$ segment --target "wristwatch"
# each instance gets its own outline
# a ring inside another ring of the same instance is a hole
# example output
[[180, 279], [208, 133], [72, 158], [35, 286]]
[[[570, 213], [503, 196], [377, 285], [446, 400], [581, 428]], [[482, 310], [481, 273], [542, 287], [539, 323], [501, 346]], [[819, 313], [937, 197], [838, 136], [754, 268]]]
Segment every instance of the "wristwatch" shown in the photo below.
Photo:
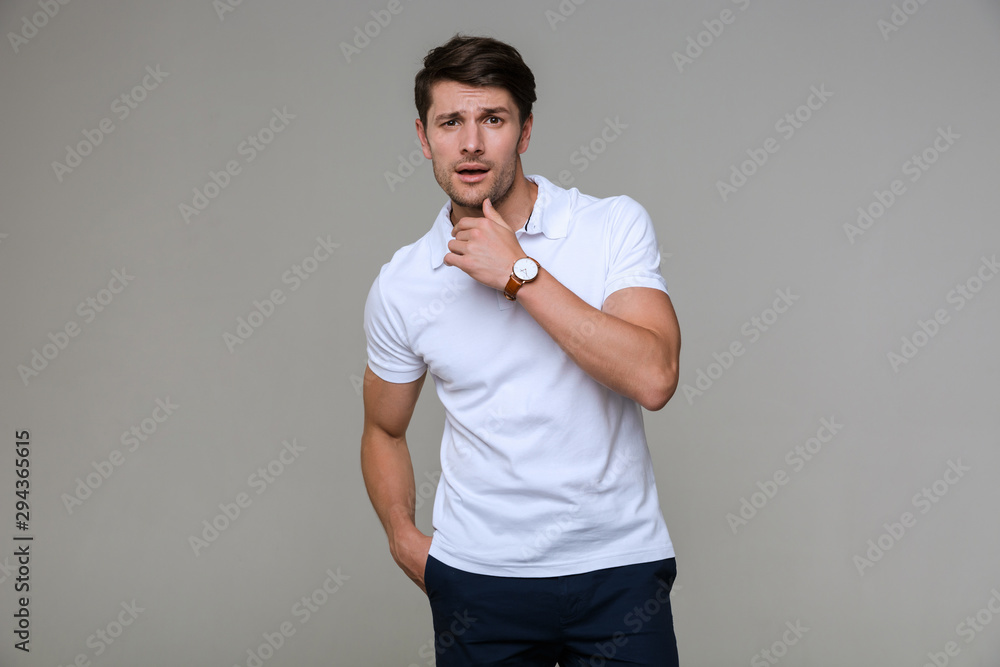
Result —
[[537, 276], [539, 272], [540, 266], [538, 262], [532, 258], [528, 257], [518, 259], [514, 262], [509, 280], [504, 290], [504, 294], [507, 299], [512, 301], [516, 301], [516, 294], [523, 284], [533, 281]]

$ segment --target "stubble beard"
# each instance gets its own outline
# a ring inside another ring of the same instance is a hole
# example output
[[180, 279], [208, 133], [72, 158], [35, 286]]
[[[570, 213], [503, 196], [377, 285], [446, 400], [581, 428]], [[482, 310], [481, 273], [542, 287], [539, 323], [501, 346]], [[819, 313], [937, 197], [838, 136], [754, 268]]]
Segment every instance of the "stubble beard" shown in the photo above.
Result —
[[[516, 154], [514, 159], [501, 164], [498, 171], [496, 164], [480, 162], [489, 168], [487, 179], [492, 178], [492, 184], [486, 194], [475, 194], [475, 188], [482, 187], [482, 183], [468, 185], [453, 181], [457, 173], [453, 167], [458, 165], [445, 166], [434, 164], [434, 171], [436, 180], [452, 201], [456, 205], [468, 208], [481, 209], [485, 198], [489, 198], [494, 208], [500, 205], [511, 194], [516, 173]], [[470, 162], [475, 160], [462, 160]]]

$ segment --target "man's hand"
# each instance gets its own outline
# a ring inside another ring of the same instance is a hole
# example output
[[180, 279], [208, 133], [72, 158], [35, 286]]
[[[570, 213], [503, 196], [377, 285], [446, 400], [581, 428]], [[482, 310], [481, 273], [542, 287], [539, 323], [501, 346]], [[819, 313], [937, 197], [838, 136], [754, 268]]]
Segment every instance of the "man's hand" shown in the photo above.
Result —
[[394, 534], [390, 550], [395, 562], [412, 581], [426, 594], [423, 576], [432, 540], [432, 537], [425, 535], [414, 526], [398, 534]]
[[454, 225], [452, 233], [454, 240], [448, 242], [448, 248], [451, 252], [445, 255], [444, 264], [451, 266], [456, 266], [482, 284], [500, 290], [505, 288], [511, 273], [513, 264], [516, 260], [526, 256], [518, 242], [515, 233], [494, 208], [488, 198], [483, 201], [483, 218], [466, 217], [461, 219]]

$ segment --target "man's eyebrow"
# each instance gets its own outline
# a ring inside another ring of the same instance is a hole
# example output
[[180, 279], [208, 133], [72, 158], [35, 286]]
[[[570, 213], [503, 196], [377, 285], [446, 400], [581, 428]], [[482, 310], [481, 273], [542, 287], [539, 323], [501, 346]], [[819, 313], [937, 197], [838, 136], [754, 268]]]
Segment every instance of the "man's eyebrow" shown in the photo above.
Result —
[[[510, 111], [507, 107], [501, 106], [496, 107], [479, 108], [478, 112], [480, 116], [499, 115], [511, 115]], [[439, 114], [433, 119], [435, 123], [462, 118], [462, 113], [458, 111]]]
[[510, 115], [510, 110], [503, 106], [487, 108], [481, 108], [481, 115], [499, 115], [503, 114]]

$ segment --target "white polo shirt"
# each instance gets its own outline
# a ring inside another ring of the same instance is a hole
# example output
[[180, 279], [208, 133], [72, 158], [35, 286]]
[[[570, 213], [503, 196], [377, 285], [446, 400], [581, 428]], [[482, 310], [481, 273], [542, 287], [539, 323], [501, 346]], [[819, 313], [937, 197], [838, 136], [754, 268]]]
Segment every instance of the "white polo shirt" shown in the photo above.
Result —
[[[577, 366], [522, 306], [443, 261], [452, 232], [450, 199], [442, 208], [431, 230], [416, 242], [399, 249], [381, 269], [370, 290], [363, 315], [369, 366], [378, 377], [393, 383], [409, 383], [429, 371], [446, 414], [440, 453], [442, 471], [433, 507], [431, 555], [454, 568], [489, 575], [531, 577], [564, 575], [673, 557], [674, 551], [660, 507], [639, 404], [597, 383]], [[611, 292], [637, 285], [666, 291], [654, 228], [646, 209], [626, 195], [601, 199], [559, 187], [539, 175], [525, 176], [539, 187], [527, 228], [515, 231], [522, 249], [576, 295], [598, 310]]]

